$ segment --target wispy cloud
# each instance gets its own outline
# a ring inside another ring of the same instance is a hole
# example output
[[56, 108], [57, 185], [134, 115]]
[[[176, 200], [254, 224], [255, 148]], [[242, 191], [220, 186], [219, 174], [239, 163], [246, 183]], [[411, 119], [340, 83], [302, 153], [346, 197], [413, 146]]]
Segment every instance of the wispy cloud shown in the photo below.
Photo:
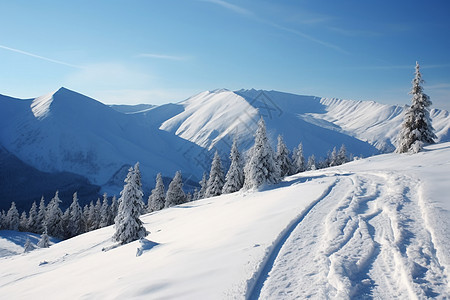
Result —
[[228, 2], [221, 0], [200, 0], [200, 1], [212, 3], [220, 6], [224, 8], [232, 11], [235, 13], [237, 13], [243, 15], [251, 16], [255, 15], [250, 11], [244, 8], [237, 5], [232, 4]]
[[68, 63], [61, 61], [53, 59], [35, 54], [21, 50], [9, 47], [2, 45], [0, 45], [0, 48], [6, 50], [24, 55], [36, 58], [42, 60], [48, 61], [54, 63], [67, 66], [74, 68], [82, 68], [82, 67]]
[[362, 30], [347, 29], [336, 27], [328, 27], [328, 29], [332, 31], [345, 36], [354, 37], [360, 36], [367, 37], [378, 37], [383, 35], [379, 33], [374, 31]]
[[238, 6], [222, 0], [199, 0], [202, 1], [212, 3], [223, 7], [241, 15], [243, 15], [254, 20], [272, 27], [295, 35], [326, 47], [337, 51], [345, 54], [349, 54], [349, 52], [338, 46], [328, 42], [322, 40], [307, 34], [299, 30], [284, 26], [279, 24], [262, 18], [258, 16], [254, 13], [240, 6]]
[[165, 54], [147, 53], [143, 53], [138, 55], [137, 56], [137, 57], [144, 58], [162, 59], [165, 60], [175, 60], [180, 61], [187, 60], [190, 58], [186, 56], [170, 55]]

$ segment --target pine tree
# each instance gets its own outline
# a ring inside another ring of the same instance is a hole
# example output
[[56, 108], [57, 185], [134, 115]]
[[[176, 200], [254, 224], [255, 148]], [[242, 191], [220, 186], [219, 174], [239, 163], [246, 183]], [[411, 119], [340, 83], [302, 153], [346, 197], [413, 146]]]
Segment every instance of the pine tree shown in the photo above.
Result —
[[282, 136], [278, 134], [278, 139], [276, 156], [276, 160], [280, 169], [280, 177], [284, 177], [291, 174], [292, 166], [292, 162], [289, 156], [289, 151], [286, 145], [283, 140]]
[[145, 237], [148, 234], [142, 222], [139, 218], [142, 208], [142, 204], [138, 201], [142, 201], [142, 192], [139, 180], [137, 178], [135, 170], [131, 167], [125, 181], [124, 187], [120, 194], [118, 213], [115, 219], [115, 232], [113, 236], [113, 239], [123, 244]]
[[71, 204], [68, 209], [68, 215], [67, 234], [69, 238], [72, 237], [76, 236], [82, 233], [83, 233], [83, 213], [78, 201], [77, 193], [76, 191], [73, 195], [73, 200]]
[[36, 233], [41, 233], [44, 231], [44, 227], [46, 211], [46, 207], [44, 197], [42, 196], [40, 201], [38, 213], [36, 220]]
[[166, 199], [165, 206], [166, 208], [181, 204], [186, 202], [186, 196], [182, 188], [183, 185], [182, 180], [181, 171], [177, 171], [173, 179], [169, 185], [166, 195]]
[[116, 196], [114, 195], [111, 202], [110, 210], [110, 214], [109, 223], [108, 225], [110, 225], [114, 224], [115, 217], [117, 216], [118, 206], [118, 204]]
[[12, 230], [18, 231], [20, 222], [20, 218], [19, 213], [16, 207], [15, 202], [13, 202], [12, 201], [11, 206], [7, 213], [6, 218], [7, 229]]
[[6, 220], [6, 214], [4, 210], [3, 209], [0, 213], [0, 230], [7, 229]]
[[258, 128], [255, 135], [255, 143], [250, 151], [250, 155], [244, 169], [244, 176], [245, 178], [244, 187], [246, 190], [256, 188], [266, 183], [271, 184], [278, 182], [280, 179], [280, 171], [275, 159], [275, 155], [270, 145], [267, 137], [265, 124], [262, 116], [258, 123]]
[[155, 188], [151, 191], [151, 194], [148, 199], [148, 211], [151, 212], [160, 210], [164, 208], [165, 202], [165, 189], [161, 173], [158, 173], [156, 179], [156, 184]]
[[37, 225], [38, 219], [37, 221], [38, 214], [36, 202], [34, 201], [30, 209], [29, 214], [27, 226], [29, 231], [34, 233], [38, 233], [39, 228]]
[[220, 158], [218, 151], [216, 151], [212, 162], [211, 167], [209, 178], [205, 195], [205, 198], [221, 195], [223, 187], [225, 182], [223, 170]]
[[47, 226], [48, 234], [54, 237], [60, 238], [64, 237], [63, 233], [62, 218], [62, 212], [59, 206], [62, 201], [60, 200], [58, 191], [56, 191], [54, 198], [51, 199], [48, 205], [46, 210], [45, 221], [45, 225]]
[[343, 143], [337, 155], [337, 159], [338, 165], [341, 165], [347, 163], [349, 161], [349, 157], [348, 159], [346, 148], [344, 144]]
[[32, 244], [29, 238], [27, 238], [24, 246], [24, 253], [30, 252], [31, 251], [35, 249], [36, 248], [33, 243]]
[[139, 200], [138, 201], [138, 202], [140, 206], [140, 213], [141, 215], [145, 213], [146, 212], [144, 200], [143, 202], [143, 195], [142, 186], [141, 175], [139, 167], [139, 162], [136, 162], [135, 166], [134, 167], [134, 174], [135, 174], [134, 178], [136, 186], [139, 188], [140, 193], [138, 193]]
[[416, 61], [415, 76], [412, 82], [412, 89], [410, 93], [412, 96], [411, 105], [406, 110], [401, 130], [398, 139], [398, 145], [395, 153], [404, 153], [409, 152], [416, 153], [420, 151], [424, 144], [433, 144], [435, 139], [437, 138], [433, 131], [429, 110], [429, 108], [432, 104], [429, 96], [424, 93], [422, 85], [424, 81], [420, 72], [420, 66]]
[[315, 156], [313, 155], [311, 155], [308, 159], [307, 166], [307, 170], [315, 170], [317, 169], [315, 160]]
[[292, 156], [292, 162], [293, 160], [292, 167], [292, 174], [297, 174], [297, 173], [305, 171], [306, 168], [305, 161], [303, 153], [303, 147], [302, 143], [299, 143], [298, 147], [294, 149]]
[[37, 245], [40, 248], [49, 248], [50, 244], [47, 228], [44, 224], [44, 232], [43, 232], [39, 241]]
[[23, 211], [20, 217], [19, 227], [19, 231], [24, 232], [28, 231], [28, 219], [25, 211]]
[[231, 193], [238, 191], [243, 187], [244, 181], [244, 177], [242, 161], [241, 156], [238, 149], [236, 138], [233, 142], [232, 147], [230, 153], [230, 159], [231, 163], [228, 171], [225, 178], [225, 183], [222, 191], [224, 194]]
[[89, 226], [90, 228], [89, 219], [90, 206], [86, 204], [83, 208], [82, 218], [83, 222], [83, 232], [89, 232]]
[[202, 179], [199, 183], [201, 187], [201, 188], [198, 193], [198, 199], [202, 199], [205, 198], [206, 191], [207, 187], [207, 183], [208, 181], [206, 172], [204, 172], [203, 175]]
[[330, 155], [329, 156], [328, 160], [329, 162], [329, 166], [331, 167], [339, 165], [338, 162], [338, 157], [336, 147], [334, 147]]
[[98, 229], [99, 220], [98, 219], [98, 215], [96, 211], [96, 207], [92, 201], [91, 201], [89, 205], [88, 213], [87, 218], [87, 225], [88, 231], [92, 231]]
[[107, 194], [105, 193], [104, 192], [102, 205], [100, 209], [100, 217], [99, 228], [102, 228], [108, 226], [109, 218], [110, 214], [109, 210], [110, 210], [108, 203]]

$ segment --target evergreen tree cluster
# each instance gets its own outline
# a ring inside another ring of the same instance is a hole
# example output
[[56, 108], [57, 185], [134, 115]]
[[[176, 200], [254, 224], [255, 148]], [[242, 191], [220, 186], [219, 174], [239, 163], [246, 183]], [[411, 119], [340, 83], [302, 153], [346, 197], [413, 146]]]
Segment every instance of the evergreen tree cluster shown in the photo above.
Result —
[[108, 202], [107, 194], [104, 194], [102, 203], [98, 199], [95, 205], [93, 201], [82, 209], [79, 203], [78, 197], [76, 191], [73, 195], [73, 200], [70, 206], [63, 212], [60, 207], [61, 200], [60, 201], [58, 190], [46, 206], [44, 197], [41, 198], [39, 206], [34, 201], [27, 215], [25, 211], [20, 214], [16, 207], [15, 202], [12, 202], [10, 209], [6, 212], [0, 212], [0, 229], [11, 230], [41, 234], [54, 237], [60, 239], [67, 239], [89, 231], [114, 224], [114, 219], [117, 212], [117, 202], [114, 196], [111, 205]]

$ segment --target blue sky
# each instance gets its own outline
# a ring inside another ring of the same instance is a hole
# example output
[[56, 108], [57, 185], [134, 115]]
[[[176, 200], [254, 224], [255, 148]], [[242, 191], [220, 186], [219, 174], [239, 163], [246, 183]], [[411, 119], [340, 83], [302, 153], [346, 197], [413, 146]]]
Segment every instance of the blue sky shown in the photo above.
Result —
[[426, 1], [409, 0], [383, 1], [312, 1], [221, 0], [73, 1], [0, 1], [0, 93], [16, 97], [31, 98], [53, 91], [63, 86], [107, 103], [148, 103], [159, 104], [179, 101], [201, 91], [222, 88], [233, 90], [244, 88], [268, 89], [310, 95], [360, 100], [373, 100], [385, 103], [405, 104], [410, 102], [409, 90], [416, 60], [421, 64], [426, 93], [430, 95], [435, 107], [450, 109], [450, 2], [446, 0]]

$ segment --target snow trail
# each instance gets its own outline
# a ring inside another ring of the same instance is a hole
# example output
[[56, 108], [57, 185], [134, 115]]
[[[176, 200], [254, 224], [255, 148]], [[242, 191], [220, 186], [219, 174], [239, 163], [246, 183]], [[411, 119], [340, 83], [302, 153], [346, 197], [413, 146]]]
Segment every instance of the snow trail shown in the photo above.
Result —
[[439, 261], [429, 228], [423, 218], [425, 213], [420, 207], [420, 182], [410, 177], [393, 173], [360, 173], [338, 176], [338, 181], [323, 197], [313, 203], [305, 213], [293, 223], [291, 227], [278, 242], [270, 253], [254, 287], [248, 295], [247, 299], [303, 299], [307, 298], [320, 299], [369, 299], [376, 298], [405, 299], [446, 298], [450, 297], [446, 271]]

